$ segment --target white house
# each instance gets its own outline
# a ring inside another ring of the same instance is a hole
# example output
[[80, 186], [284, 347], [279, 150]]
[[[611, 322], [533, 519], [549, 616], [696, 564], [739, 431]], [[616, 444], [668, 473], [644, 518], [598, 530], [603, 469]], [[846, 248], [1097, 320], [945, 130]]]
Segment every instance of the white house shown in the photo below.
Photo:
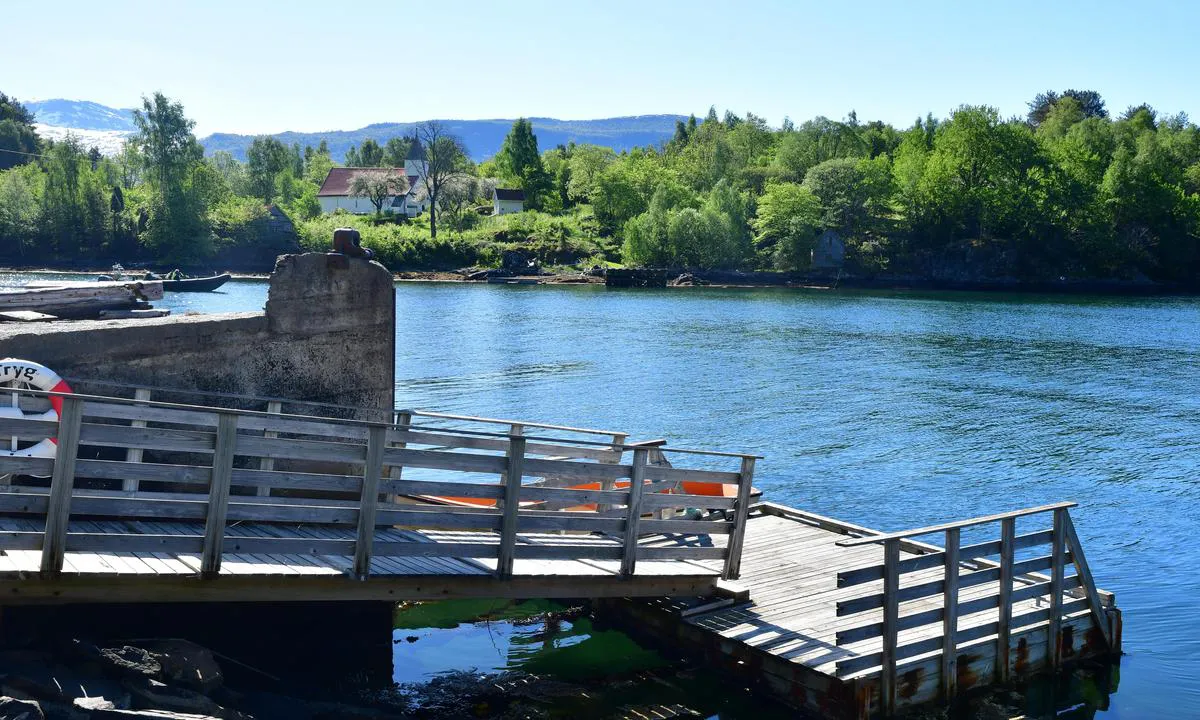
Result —
[[508, 189], [496, 188], [494, 192], [493, 207], [493, 215], [499, 215], [522, 212], [524, 208], [524, 194], [522, 189]]
[[352, 195], [350, 190], [356, 176], [363, 173], [382, 171], [407, 178], [408, 184], [408, 193], [386, 197], [382, 210], [414, 217], [428, 210], [429, 204], [424, 182], [428, 166], [423, 148], [419, 141], [414, 139], [403, 168], [353, 168], [335, 167], [330, 170], [317, 194], [322, 212], [329, 213], [342, 209], [354, 214], [370, 214], [375, 212], [375, 207], [368, 198]]

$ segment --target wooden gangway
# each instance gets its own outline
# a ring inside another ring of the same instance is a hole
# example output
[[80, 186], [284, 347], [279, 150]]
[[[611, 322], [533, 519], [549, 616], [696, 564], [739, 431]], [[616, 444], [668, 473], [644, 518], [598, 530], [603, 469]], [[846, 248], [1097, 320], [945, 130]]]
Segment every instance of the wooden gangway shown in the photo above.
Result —
[[[374, 414], [376, 422], [283, 412], [287, 400], [220, 397], [205, 405], [160, 401], [145, 387], [120, 392], [58, 395], [31, 390], [4, 390], [25, 410], [45, 409], [51, 397], [62, 397], [58, 422], [8, 414], [0, 417], [0, 437], [21, 447], [54, 437], [58, 446], [53, 459], [0, 453], [0, 588], [5, 603], [114, 601], [412, 599], [459, 597], [577, 597], [697, 595], [719, 591], [724, 580], [737, 577], [755, 456], [668, 448], [659, 443], [631, 443], [625, 433], [406, 410]], [[730, 488], [714, 495], [689, 494], [690, 483]], [[452, 505], [429, 504], [442, 496], [469, 500]], [[326, 415], [348, 409], [326, 405]]]
[[[1061, 503], [893, 533], [887, 533], [765, 501], [751, 508], [745, 533], [740, 582], [748, 589], [750, 599], [711, 598], [608, 601], [613, 610], [634, 620], [631, 626], [668, 640], [673, 647], [687, 646], [710, 660], [722, 657], [732, 670], [752, 670], [750, 677], [794, 705], [824, 717], [856, 719], [890, 715], [919, 704], [951, 701], [960, 693], [1059, 668], [1065, 663], [1120, 653], [1121, 619], [1113, 595], [1096, 588], [1069, 514], [1072, 503]], [[918, 541], [933, 536], [941, 543]]]

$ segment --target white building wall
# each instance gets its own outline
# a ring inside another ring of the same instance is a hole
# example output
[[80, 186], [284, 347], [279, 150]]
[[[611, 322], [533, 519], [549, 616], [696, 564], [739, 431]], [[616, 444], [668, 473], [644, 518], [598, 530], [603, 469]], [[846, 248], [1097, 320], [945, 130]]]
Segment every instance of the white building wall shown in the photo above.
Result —
[[523, 201], [517, 200], [502, 200], [496, 197], [494, 200], [494, 215], [499, 215], [523, 212]]
[[[328, 214], [340, 209], [344, 210], [353, 214], [371, 214], [375, 213], [375, 206], [365, 197], [335, 196], [319, 196], [318, 199], [323, 213]], [[389, 209], [393, 198], [389, 197], [385, 201], [383, 206], [385, 210]]]

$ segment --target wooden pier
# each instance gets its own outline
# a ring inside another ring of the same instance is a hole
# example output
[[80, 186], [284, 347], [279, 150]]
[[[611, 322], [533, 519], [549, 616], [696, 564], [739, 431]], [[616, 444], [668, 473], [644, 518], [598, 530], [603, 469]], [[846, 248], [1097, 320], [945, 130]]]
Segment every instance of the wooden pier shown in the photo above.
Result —
[[[776, 504], [760, 502], [748, 514], [739, 581], [749, 593], [749, 600], [720, 598], [607, 601], [606, 606], [654, 636], [744, 672], [793, 705], [833, 719], [889, 716], [906, 707], [953, 699], [958, 693], [1057, 668], [1066, 662], [1120, 653], [1121, 618], [1112, 595], [1096, 589], [1065, 503], [889, 534]], [[940, 546], [913, 539], [933, 534], [945, 540]], [[982, 536], [980, 542], [961, 544], [962, 533]], [[1018, 535], [1017, 521], [1033, 526]]]
[[[687, 596], [720, 591], [723, 578], [733, 577], [750, 498], [754, 457], [627, 443], [623, 433], [408, 411], [387, 414], [388, 423], [283, 414], [281, 401], [267, 401], [265, 411], [157, 402], [144, 389], [124, 397], [65, 394], [59, 422], [0, 415], [0, 438], [24, 445], [56, 437], [54, 458], [0, 456], [0, 591], [4, 603], [181, 601], [392, 600], [461, 597], [528, 597]], [[48, 408], [49, 393], [7, 389], [23, 408]], [[690, 495], [681, 489], [692, 482], [730, 489], [714, 496]], [[729, 469], [683, 468], [658, 460], [670, 456], [679, 464], [694, 459]], [[412, 498], [475, 500], [448, 505], [423, 504]], [[686, 509], [704, 509], [704, 518], [683, 515]]]
[[[464, 597], [591, 598], [634, 621], [633, 627], [743, 671], [797, 707], [834, 719], [889, 716], [914, 705], [951, 701], [960, 693], [1121, 651], [1121, 617], [1112, 595], [1096, 588], [1066, 502], [890, 534], [751, 498], [756, 456], [669, 448], [660, 441], [630, 442], [626, 433], [408, 410], [375, 412], [376, 422], [327, 417], [355, 409], [267, 398], [209, 397], [204, 405], [175, 403], [181, 392], [75, 383], [98, 394], [66, 394], [58, 422], [0, 413], [0, 436], [17, 447], [56, 437], [53, 459], [0, 453], [0, 596], [5, 604], [93, 602], [396, 600]], [[52, 393], [5, 389], [24, 410], [43, 411]]]

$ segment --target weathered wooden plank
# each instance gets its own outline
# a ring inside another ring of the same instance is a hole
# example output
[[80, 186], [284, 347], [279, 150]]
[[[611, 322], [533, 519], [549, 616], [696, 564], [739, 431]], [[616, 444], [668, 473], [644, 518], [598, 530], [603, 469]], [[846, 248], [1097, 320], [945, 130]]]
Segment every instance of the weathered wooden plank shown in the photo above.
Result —
[[[274, 471], [275, 459], [270, 457], [264, 457], [260, 459], [259, 469], [263, 471]], [[270, 401], [266, 412], [277, 415], [282, 412], [282, 403], [279, 401]], [[271, 486], [261, 485], [256, 488], [256, 495], [266, 497], [271, 495]], [[263, 437], [270, 438], [278, 438], [278, 431], [268, 429], [263, 431]]]
[[608, 463], [595, 463], [561, 460], [553, 460], [538, 458], [526, 458], [525, 474], [532, 477], [548, 477], [602, 483], [601, 490], [609, 490], [613, 488], [605, 486], [605, 481], [614, 481], [630, 477], [630, 466]]
[[1057, 671], [1061, 664], [1062, 655], [1061, 646], [1061, 630], [1063, 581], [1066, 561], [1065, 543], [1066, 539], [1067, 508], [1063, 507], [1054, 511], [1054, 539], [1052, 543], [1051, 566], [1051, 592], [1049, 614], [1049, 633], [1047, 657], [1052, 668]]
[[[54, 437], [58, 427], [58, 422], [53, 420], [39, 420], [31, 418], [7, 417], [0, 417], [0, 438], [16, 438], [22, 441], [39, 442], [44, 439]], [[2, 449], [8, 450], [8, 446]]]
[[[388, 477], [382, 485], [389, 493], [388, 502], [397, 502], [396, 491], [387, 490], [388, 481], [399, 483], [403, 478], [403, 464], [394, 464], [389, 467]], [[411, 424], [412, 416], [410, 412], [404, 411], [396, 413], [394, 419], [395, 431], [406, 431]], [[389, 430], [386, 439], [389, 445], [398, 449], [404, 449], [408, 446], [406, 442], [393, 440], [393, 430]]]
[[[841, 572], [838, 577], [840, 586], [846, 587], [881, 580], [883, 576], [882, 564]], [[940, 550], [901, 560], [900, 571], [904, 574], [942, 566], [944, 562], [944, 552]], [[997, 540], [961, 547], [959, 554], [961, 562], [978, 560], [999, 553], [1001, 549], [1001, 541]], [[1051, 543], [1053, 533], [1051, 529], [1027, 534], [1014, 538], [1013, 550], [1020, 550]]]
[[1013, 566], [1015, 562], [1015, 518], [1006, 518], [1001, 521], [1001, 540], [998, 609], [996, 677], [999, 683], [1009, 682], [1010, 674], [1011, 650], [1010, 646], [1013, 585]]
[[43, 477], [50, 476], [53, 471], [54, 460], [49, 458], [25, 458], [0, 455], [0, 473], [22, 474]]
[[643, 509], [642, 499], [644, 490], [644, 475], [648, 460], [648, 448], [638, 448], [633, 451], [629, 497], [623, 532], [623, 551], [620, 571], [625, 578], [633, 575], [636, 567], [639, 526]]
[[238, 435], [236, 455], [264, 458], [359, 463], [365, 462], [366, 445], [335, 442], [328, 442], [287, 438], [271, 438], [248, 435]]
[[[126, 452], [126, 463], [142, 463], [144, 450], [141, 448], [129, 448]], [[122, 489], [128, 492], [135, 492], [138, 488], [138, 479], [128, 476], [122, 479]], [[151, 390], [144, 388], [139, 388], [135, 390], [135, 400], [148, 401], [151, 399]], [[131, 421], [131, 427], [142, 428], [148, 427], [146, 419], [136, 419]]]
[[722, 577], [726, 580], [736, 580], [739, 576], [744, 540], [750, 505], [750, 499], [755, 461], [753, 457], [744, 457], [741, 462], [740, 470], [737, 474], [738, 480], [738, 492], [734, 512], [734, 528], [730, 538], [724, 571]]
[[238, 416], [230, 413], [220, 413], [218, 422], [209, 495], [208, 500], [201, 566], [201, 572], [206, 575], [215, 575], [220, 571], [222, 556], [222, 545], [224, 538], [234, 455], [238, 440], [237, 430]]
[[943, 614], [942, 622], [941, 689], [944, 702], [949, 703], [957, 694], [957, 651], [954, 639], [958, 629], [959, 583], [959, 549], [961, 538], [959, 527], [945, 530], [944, 573]]
[[899, 538], [892, 538], [884, 541], [884, 619], [883, 626], [880, 689], [881, 703], [885, 717], [895, 715], [896, 703], [896, 670], [898, 637], [899, 605], [898, 595], [899, 587], [899, 574], [898, 565], [900, 557]]
[[669, 508], [681, 509], [686, 508], [698, 508], [710, 510], [725, 509], [732, 509], [736, 507], [736, 497], [725, 497], [671, 493], [657, 493], [652, 492], [644, 494], [642, 500], [644, 509], [648, 511]]
[[1088, 600], [1094, 622], [1103, 635], [1106, 643], [1111, 650], [1113, 646], [1113, 639], [1107, 615], [1104, 609], [1072, 520], [1068, 513], [1065, 518], [1064, 527], [1069, 552], [1076, 570], [1076, 574]]
[[366, 461], [359, 506], [357, 534], [355, 549], [354, 573], [360, 580], [369, 576], [379, 496], [379, 485], [381, 480], [383, 464], [383, 454], [386, 448], [387, 426], [372, 426], [369, 433]]
[[[90, 399], [84, 404], [84, 416], [90, 418], [102, 418], [134, 421], [138, 420], [160, 423], [216, 428], [217, 414], [216, 410], [196, 409], [156, 405], [139, 405]], [[145, 388], [139, 388], [134, 391], [147, 396], [151, 391]]]
[[[659, 481], [676, 482], [700, 482], [722, 484], [738, 484], [741, 474], [737, 472], [714, 471], [656, 465], [648, 465], [646, 472], [647, 479]], [[746, 457], [742, 461], [755, 459], [751, 457]]]
[[[847, 615], [883, 607], [882, 593], [877, 593], [839, 603], [837, 611], [838, 615]], [[944, 591], [944, 581], [939, 580], [901, 588], [899, 592], [900, 602], [906, 602], [934, 595], [941, 595]], [[960, 589], [980, 584], [999, 581], [1000, 569], [996, 567], [983, 570], [977, 570], [960, 576]], [[1052, 558], [1047, 556], [1033, 558], [1013, 564], [1014, 575], [1020, 575], [1050, 568], [1052, 564]]]
[[1008, 518], [1015, 518], [1075, 507], [1078, 503], [1070, 502], [1060, 502], [1036, 507], [984, 516], [897, 532], [879, 534], [866, 537], [849, 539], [837, 542], [844, 547], [850, 547], [881, 542], [888, 539], [905, 539], [939, 532], [956, 527], [960, 529], [998, 521]]
[[496, 573], [500, 578], [510, 578], [513, 572], [514, 550], [518, 524], [518, 517], [524, 470], [526, 439], [520, 436], [521, 430], [520, 425], [514, 425], [509, 440], [506, 469], [502, 477], [504, 496], [496, 502], [503, 513], [500, 528], [501, 535]]
[[82, 401], [67, 395], [63, 400], [57, 435], [57, 446], [48, 501], [45, 530], [40, 569], [43, 574], [55, 575], [62, 572], [67, 526], [71, 510], [71, 496], [74, 483], [75, 467], [82, 426]]
[[499, 475], [506, 470], [506, 461], [505, 457], [429, 450], [417, 450], [410, 448], [389, 448], [385, 451], [384, 462], [388, 465], [402, 465], [406, 467], [456, 471]]
[[80, 445], [115, 447], [125, 449], [133, 447], [151, 450], [202, 453], [213, 453], [215, 434], [207, 432], [159, 428], [138, 428], [116, 425], [106, 425], [86, 423], [81, 426]]

